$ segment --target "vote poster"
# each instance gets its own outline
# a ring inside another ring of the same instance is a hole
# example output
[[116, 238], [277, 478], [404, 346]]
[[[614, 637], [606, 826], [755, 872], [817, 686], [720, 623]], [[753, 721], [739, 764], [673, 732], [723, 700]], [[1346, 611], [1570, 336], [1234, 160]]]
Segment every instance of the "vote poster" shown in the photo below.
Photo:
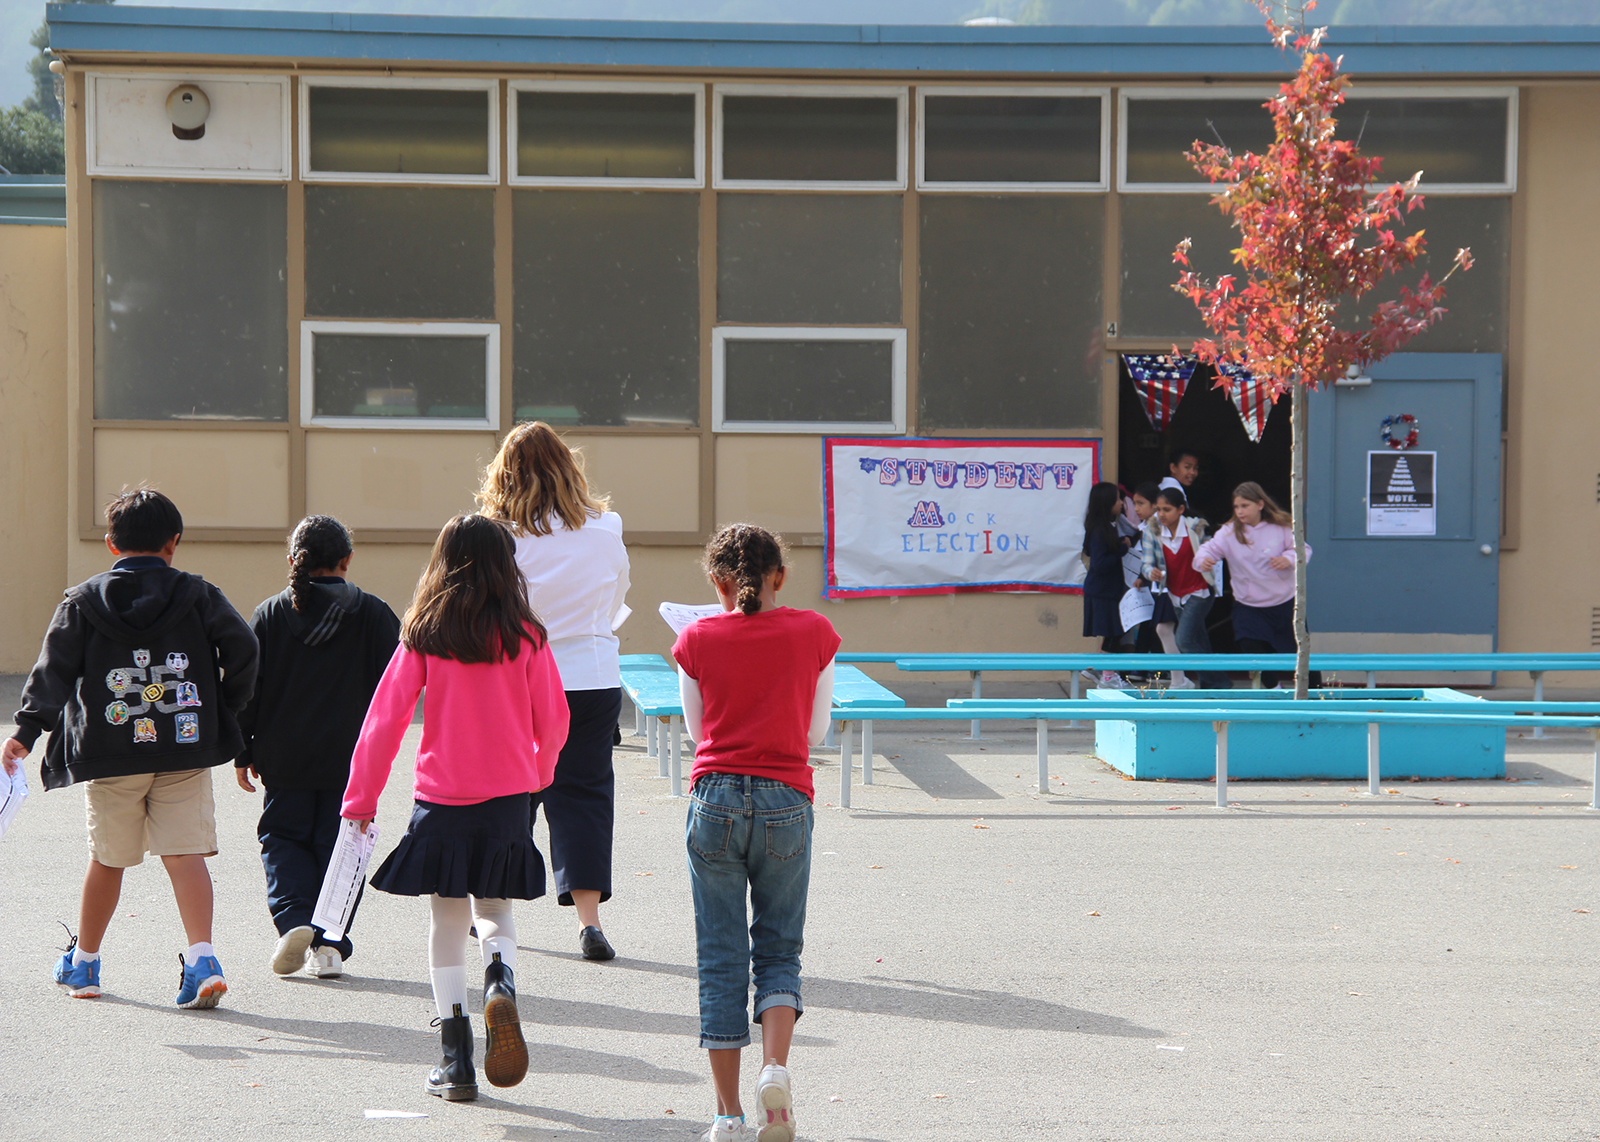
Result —
[[829, 438], [824, 439], [826, 598], [1026, 591], [1081, 593], [1083, 522], [1089, 489], [1099, 479], [1099, 440], [985, 440]]
[[1436, 509], [1436, 452], [1384, 450], [1368, 452], [1367, 536], [1434, 536], [1437, 532]]

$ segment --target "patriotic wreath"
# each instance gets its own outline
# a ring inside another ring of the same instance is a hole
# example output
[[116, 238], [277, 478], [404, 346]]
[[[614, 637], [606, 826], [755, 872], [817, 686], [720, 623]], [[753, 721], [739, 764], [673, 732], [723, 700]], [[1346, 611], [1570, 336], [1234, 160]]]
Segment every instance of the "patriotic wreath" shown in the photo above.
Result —
[[[1418, 442], [1420, 425], [1416, 417], [1409, 413], [1396, 416], [1386, 416], [1383, 421], [1381, 433], [1382, 439], [1391, 449], [1406, 450], [1415, 447]], [[1394, 437], [1394, 430], [1396, 426], [1408, 431], [1403, 439], [1397, 441]]]

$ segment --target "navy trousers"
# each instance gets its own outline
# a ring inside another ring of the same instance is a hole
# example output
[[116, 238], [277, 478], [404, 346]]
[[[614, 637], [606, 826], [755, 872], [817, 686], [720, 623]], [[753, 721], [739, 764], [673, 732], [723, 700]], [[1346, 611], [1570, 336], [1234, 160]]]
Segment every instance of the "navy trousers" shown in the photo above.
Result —
[[[257, 827], [267, 884], [268, 906], [280, 936], [293, 928], [309, 925], [338, 834], [343, 790], [264, 789], [264, 808]], [[330, 944], [347, 960], [354, 951], [348, 933], [340, 941], [324, 941], [321, 929], [316, 929], [312, 947]]]
[[572, 906], [572, 890], [599, 890], [603, 902], [612, 896], [612, 855], [615, 805], [613, 745], [621, 707], [621, 689], [565, 691], [571, 716], [567, 741], [560, 753], [551, 786], [532, 796], [535, 819], [541, 802], [545, 808], [549, 837], [550, 862], [559, 905]]

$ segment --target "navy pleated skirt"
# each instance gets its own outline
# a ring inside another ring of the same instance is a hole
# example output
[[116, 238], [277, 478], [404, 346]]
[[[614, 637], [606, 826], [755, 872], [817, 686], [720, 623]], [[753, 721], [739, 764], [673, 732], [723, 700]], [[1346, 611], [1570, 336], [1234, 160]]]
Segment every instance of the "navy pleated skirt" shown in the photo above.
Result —
[[1118, 638], [1124, 633], [1120, 618], [1120, 598], [1084, 594], [1082, 598], [1083, 608], [1083, 637]]
[[447, 805], [415, 801], [413, 813], [398, 844], [370, 878], [372, 888], [395, 895], [529, 899], [541, 898], [546, 892], [545, 861], [531, 838], [531, 798], [524, 792], [469, 805]]
[[1294, 653], [1297, 648], [1293, 627], [1293, 599], [1268, 607], [1255, 607], [1236, 603], [1232, 613], [1232, 623], [1236, 640], [1249, 639], [1267, 643], [1275, 653]]

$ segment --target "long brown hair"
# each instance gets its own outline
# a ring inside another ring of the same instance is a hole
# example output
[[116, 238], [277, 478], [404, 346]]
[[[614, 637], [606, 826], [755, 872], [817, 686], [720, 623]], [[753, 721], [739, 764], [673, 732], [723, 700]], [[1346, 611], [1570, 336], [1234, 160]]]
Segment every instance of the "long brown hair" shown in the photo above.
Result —
[[779, 539], [763, 528], [748, 524], [735, 524], [724, 528], [713, 537], [705, 549], [704, 568], [711, 577], [721, 583], [737, 584], [737, 607], [746, 615], [756, 614], [761, 608], [760, 594], [766, 577], [784, 568], [783, 548]]
[[594, 494], [589, 488], [579, 454], [569, 447], [547, 423], [535, 421], [518, 425], [506, 438], [496, 456], [487, 466], [476, 498], [482, 514], [512, 524], [523, 533], [536, 536], [549, 535], [552, 530], [551, 516], [557, 517], [568, 530], [579, 530], [589, 518], [598, 517], [609, 508], [609, 497]]
[[[1290, 526], [1293, 518], [1278, 506], [1258, 483], [1251, 481], [1240, 483], [1235, 489], [1232, 496], [1260, 504], [1262, 509], [1262, 522], [1285, 526]], [[1249, 541], [1242, 523], [1235, 514], [1232, 521], [1237, 539], [1248, 545]]]
[[515, 561], [515, 547], [508, 528], [498, 522], [478, 515], [458, 515], [442, 528], [402, 623], [400, 639], [409, 650], [465, 663], [493, 663], [518, 656], [524, 638], [536, 649], [545, 643], [547, 632], [527, 601], [524, 582]]

